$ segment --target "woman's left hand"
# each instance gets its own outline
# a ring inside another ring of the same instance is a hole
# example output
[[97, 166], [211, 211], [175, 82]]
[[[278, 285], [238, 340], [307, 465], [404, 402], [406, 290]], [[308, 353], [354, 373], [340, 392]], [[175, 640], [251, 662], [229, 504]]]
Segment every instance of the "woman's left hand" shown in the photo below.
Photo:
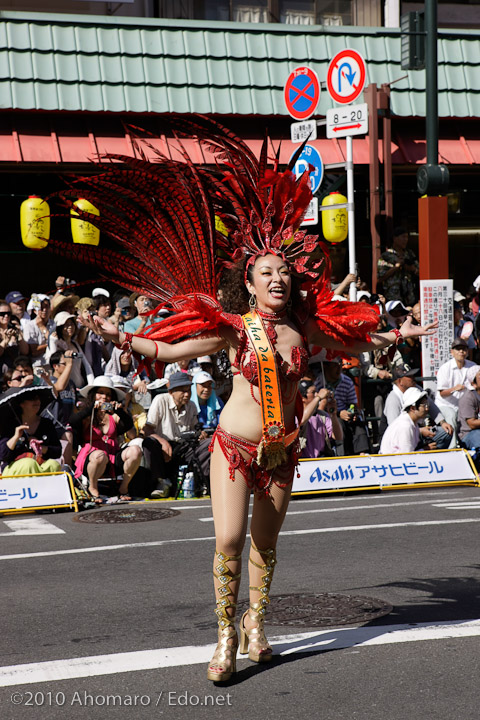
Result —
[[111, 341], [118, 344], [119, 340], [119, 330], [112, 323], [105, 319], [100, 318], [89, 313], [88, 316], [79, 318], [80, 321], [83, 326], [91, 330], [96, 334], [100, 336], [107, 341]]
[[412, 324], [412, 318], [413, 317], [409, 316], [400, 327], [400, 331], [403, 338], [426, 336], [429, 336], [434, 334], [439, 325], [438, 321], [433, 322], [426, 325], [425, 326], [415, 325]]

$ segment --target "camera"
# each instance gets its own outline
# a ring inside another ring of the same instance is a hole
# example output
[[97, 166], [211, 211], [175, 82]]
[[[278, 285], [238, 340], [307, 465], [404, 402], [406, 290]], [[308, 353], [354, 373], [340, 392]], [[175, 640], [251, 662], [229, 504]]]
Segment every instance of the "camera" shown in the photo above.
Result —
[[105, 402], [101, 404], [100, 409], [109, 414], [114, 414], [115, 410], [113, 403]]
[[78, 353], [76, 352], [72, 352], [70, 356], [71, 358], [75, 358], [78, 357]]
[[182, 440], [193, 440], [197, 438], [199, 434], [195, 431], [185, 431], [180, 433], [180, 436]]

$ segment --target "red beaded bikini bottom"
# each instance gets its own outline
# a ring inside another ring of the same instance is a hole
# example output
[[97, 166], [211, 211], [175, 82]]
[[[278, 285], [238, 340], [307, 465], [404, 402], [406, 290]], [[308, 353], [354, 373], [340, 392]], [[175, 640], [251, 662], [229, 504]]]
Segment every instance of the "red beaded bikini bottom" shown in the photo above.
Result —
[[241, 474], [249, 488], [268, 495], [272, 484], [285, 489], [292, 482], [295, 468], [298, 463], [299, 446], [297, 432], [291, 434], [292, 440], [288, 444], [288, 435], [286, 439], [287, 461], [273, 470], [268, 470], [260, 466], [257, 461], [258, 444], [227, 432], [221, 426], [217, 426], [209, 448], [212, 453], [216, 439], [222, 451], [229, 464], [229, 475], [231, 480], [235, 482], [235, 474], [237, 470]]

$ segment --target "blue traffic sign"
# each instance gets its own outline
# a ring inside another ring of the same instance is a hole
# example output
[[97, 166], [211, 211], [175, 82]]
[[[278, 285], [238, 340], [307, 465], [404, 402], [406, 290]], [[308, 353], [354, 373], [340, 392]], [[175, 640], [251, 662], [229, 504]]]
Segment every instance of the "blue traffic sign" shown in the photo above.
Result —
[[316, 111], [320, 96], [320, 85], [317, 74], [310, 67], [300, 67], [291, 72], [284, 86], [284, 100], [289, 113], [295, 120], [304, 120], [310, 117]]
[[297, 160], [293, 168], [293, 172], [298, 179], [305, 171], [309, 169], [309, 166], [313, 166], [314, 169], [310, 171], [310, 178], [312, 193], [315, 193], [319, 188], [323, 180], [324, 168], [323, 162], [320, 154], [316, 148], [307, 144], [304, 148], [301, 154]]

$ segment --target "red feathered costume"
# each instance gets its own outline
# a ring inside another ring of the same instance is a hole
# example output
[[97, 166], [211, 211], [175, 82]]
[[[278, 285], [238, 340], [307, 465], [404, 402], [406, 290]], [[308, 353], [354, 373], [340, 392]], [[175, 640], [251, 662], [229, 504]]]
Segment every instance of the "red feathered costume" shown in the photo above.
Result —
[[[219, 279], [224, 269], [247, 257], [247, 266], [260, 254], [271, 253], [281, 255], [299, 279], [306, 296], [307, 312], [313, 316], [322, 331], [347, 347], [356, 340], [368, 340], [368, 333], [377, 329], [378, 316], [375, 310], [363, 303], [338, 302], [331, 299], [327, 248], [318, 238], [298, 229], [312, 196], [307, 172], [297, 181], [290, 169], [279, 173], [278, 152], [271, 166], [267, 166], [268, 138], [264, 143], [258, 160], [243, 141], [227, 129], [206, 117], [198, 116], [193, 120], [170, 121], [184, 161], [170, 160], [143, 139], [156, 156], [155, 163], [146, 158], [139, 141], [134, 142], [137, 158], [109, 154], [100, 165], [98, 174], [73, 181], [72, 189], [59, 194], [69, 207], [79, 195], [89, 200], [100, 210], [100, 217], [76, 208], [80, 218], [95, 225], [120, 245], [117, 251], [50, 240], [49, 249], [97, 267], [104, 277], [159, 300], [158, 308], [165, 304], [175, 313], [167, 319], [150, 326], [143, 336], [172, 343], [198, 334], [217, 333], [223, 324], [231, 324], [231, 317], [223, 311], [216, 298]], [[195, 166], [181, 144], [181, 136], [195, 136], [199, 144], [215, 158], [216, 168]], [[292, 168], [301, 149], [289, 163]]]

